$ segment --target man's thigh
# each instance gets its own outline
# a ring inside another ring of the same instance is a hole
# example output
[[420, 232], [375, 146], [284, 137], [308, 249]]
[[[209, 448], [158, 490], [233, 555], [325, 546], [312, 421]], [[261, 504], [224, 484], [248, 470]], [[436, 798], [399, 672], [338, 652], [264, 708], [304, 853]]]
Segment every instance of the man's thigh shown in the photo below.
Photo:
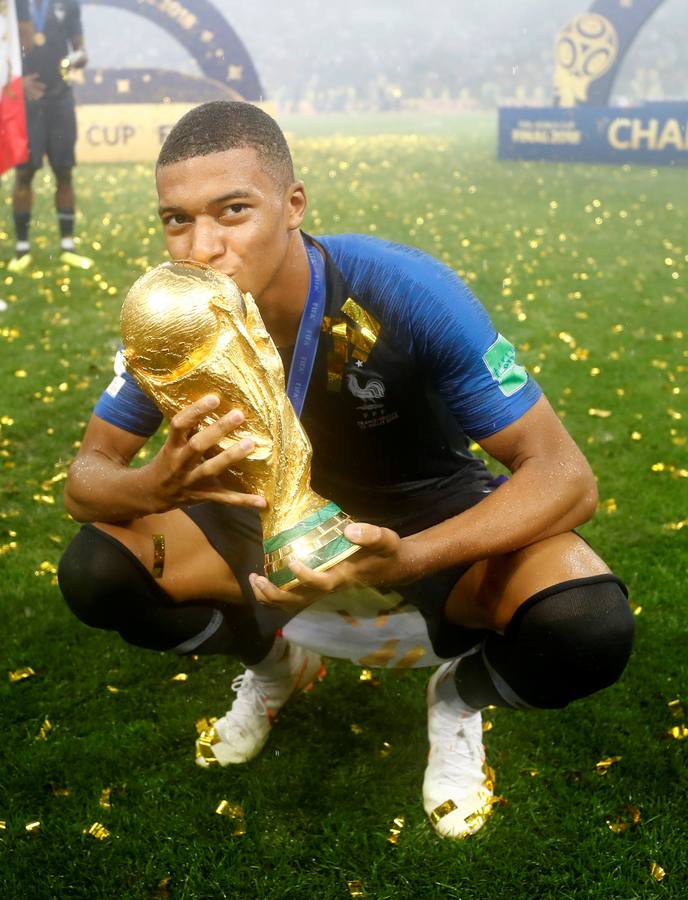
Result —
[[445, 615], [449, 622], [472, 628], [481, 628], [503, 632], [516, 611], [522, 603], [540, 591], [561, 583], [593, 576], [611, 574], [608, 566], [582, 538], [572, 531], [537, 542], [515, 552], [475, 563], [457, 581], [447, 600]]
[[55, 98], [46, 109], [47, 123], [47, 139], [46, 152], [51, 166], [54, 172], [61, 172], [73, 168], [75, 164], [75, 148], [77, 136], [77, 127], [74, 101], [72, 93], [68, 93], [60, 97]]
[[35, 172], [42, 168], [44, 155], [47, 151], [47, 126], [44, 100], [26, 102], [26, 117], [30, 157], [26, 164], [18, 167], [18, 171], [28, 171]]
[[[130, 550], [150, 573], [155, 574], [159, 585], [173, 600], [180, 602], [197, 600], [201, 598], [210, 600], [241, 601], [241, 591], [237, 580], [230, 566], [210, 542], [199, 526], [183, 510], [173, 510], [162, 514], [146, 516], [124, 524], [94, 523], [96, 527], [109, 534]], [[159, 570], [161, 539], [164, 546], [164, 564], [160, 575], [156, 575], [156, 563]]]

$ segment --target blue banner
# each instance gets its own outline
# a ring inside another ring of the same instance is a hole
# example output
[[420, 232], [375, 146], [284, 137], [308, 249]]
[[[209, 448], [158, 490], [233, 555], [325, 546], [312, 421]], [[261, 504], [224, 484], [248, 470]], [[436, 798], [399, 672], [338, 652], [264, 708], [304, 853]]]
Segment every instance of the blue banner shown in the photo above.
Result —
[[498, 159], [609, 163], [615, 164], [688, 165], [688, 102], [655, 102], [636, 107], [596, 107], [585, 105], [571, 108], [551, 107], [500, 108], [499, 113]]

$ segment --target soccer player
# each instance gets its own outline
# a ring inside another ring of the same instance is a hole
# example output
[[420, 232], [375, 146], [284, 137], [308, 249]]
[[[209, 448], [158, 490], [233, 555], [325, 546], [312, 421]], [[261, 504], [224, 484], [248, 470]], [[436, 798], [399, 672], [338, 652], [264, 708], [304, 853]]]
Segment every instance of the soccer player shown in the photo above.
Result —
[[[225, 476], [226, 469], [252, 453], [253, 441], [245, 436], [218, 453], [218, 443], [242, 425], [244, 414], [235, 409], [201, 430], [199, 425], [219, 403], [211, 393], [173, 416], [163, 448], [144, 466], [131, 467], [132, 459], [161, 423], [162, 416], [117, 360], [115, 377], [95, 408], [66, 484], [66, 508], [84, 525], [62, 556], [59, 583], [70, 609], [88, 625], [117, 631], [132, 645], [181, 653], [224, 653], [237, 657], [247, 669], [233, 682], [234, 704], [197, 743], [198, 765], [243, 763], [261, 751], [280, 706], [321, 672], [320, 653], [352, 659], [362, 665], [439, 665], [428, 685], [430, 755], [423, 786], [424, 807], [438, 834], [459, 838], [480, 828], [489, 813], [493, 778], [484, 758], [480, 710], [489, 704], [517, 709], [558, 708], [616, 682], [632, 651], [633, 621], [623, 584], [573, 529], [593, 515], [597, 486], [588, 464], [506, 339], [497, 333], [481, 305], [453, 271], [418, 250], [357, 234], [314, 238], [301, 231], [307, 201], [303, 183], [295, 180], [289, 149], [275, 121], [251, 104], [217, 101], [198, 106], [176, 123], [156, 162], [160, 215], [167, 249], [173, 259], [191, 259], [231, 276], [243, 292], [251, 292], [289, 373], [292, 356], [300, 359], [299, 327], [305, 311], [322, 299], [324, 314], [301, 420], [313, 444], [312, 486], [358, 520], [345, 533], [361, 550], [323, 574], [292, 563], [301, 584], [287, 594], [263, 577], [259, 513], [266, 499], [241, 493]], [[468, 436], [512, 472], [497, 479], [469, 450]]]
[[13, 197], [13, 213], [16, 243], [14, 257], [8, 264], [8, 271], [15, 273], [25, 272], [32, 264], [29, 234], [33, 202], [32, 180], [43, 164], [46, 155], [56, 179], [55, 203], [60, 237], [60, 260], [69, 265], [87, 269], [92, 261], [76, 252], [74, 243], [75, 195], [72, 182], [77, 134], [75, 107], [72, 89], [64, 77], [66, 68], [81, 69], [87, 62], [81, 23], [79, 0], [19, 0], [17, 7], [22, 39], [25, 101], [30, 154], [27, 162], [16, 167]]

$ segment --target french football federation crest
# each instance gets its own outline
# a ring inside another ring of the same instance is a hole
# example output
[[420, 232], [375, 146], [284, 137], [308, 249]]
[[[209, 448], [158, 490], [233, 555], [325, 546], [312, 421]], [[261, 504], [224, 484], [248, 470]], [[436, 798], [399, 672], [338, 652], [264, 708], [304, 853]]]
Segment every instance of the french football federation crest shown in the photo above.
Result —
[[366, 383], [364, 387], [360, 386], [356, 375], [352, 374], [348, 374], [346, 378], [347, 387], [352, 395], [359, 399], [366, 401], [381, 400], [385, 395], [385, 388], [383, 383], [377, 379], [369, 379]]

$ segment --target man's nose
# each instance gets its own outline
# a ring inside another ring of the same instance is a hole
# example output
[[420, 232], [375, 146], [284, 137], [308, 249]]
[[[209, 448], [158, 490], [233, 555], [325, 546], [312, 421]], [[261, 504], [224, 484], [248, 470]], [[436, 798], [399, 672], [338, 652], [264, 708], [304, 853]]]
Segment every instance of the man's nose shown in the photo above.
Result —
[[219, 225], [213, 221], [205, 221], [198, 219], [194, 224], [190, 254], [190, 258], [197, 262], [208, 264], [223, 254], [223, 248]]

